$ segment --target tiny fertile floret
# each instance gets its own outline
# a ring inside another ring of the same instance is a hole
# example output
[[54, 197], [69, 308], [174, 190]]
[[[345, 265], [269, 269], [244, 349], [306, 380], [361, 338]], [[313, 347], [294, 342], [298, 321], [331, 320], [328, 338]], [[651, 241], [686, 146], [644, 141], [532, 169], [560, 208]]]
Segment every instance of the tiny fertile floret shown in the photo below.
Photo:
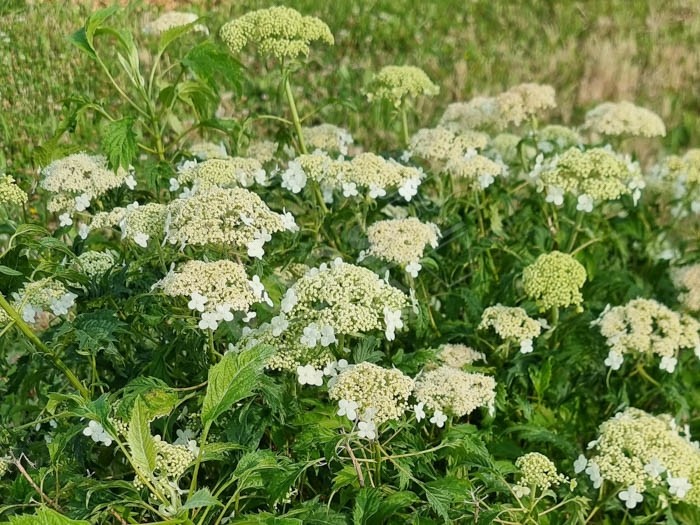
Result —
[[580, 290], [586, 279], [586, 272], [584, 267], [570, 255], [558, 251], [554, 251], [548, 254], [541, 254], [534, 263], [526, 267], [523, 272], [523, 285], [526, 295], [536, 301], [541, 311], [556, 307], [567, 307], [571, 305], [579, 307], [583, 299]]

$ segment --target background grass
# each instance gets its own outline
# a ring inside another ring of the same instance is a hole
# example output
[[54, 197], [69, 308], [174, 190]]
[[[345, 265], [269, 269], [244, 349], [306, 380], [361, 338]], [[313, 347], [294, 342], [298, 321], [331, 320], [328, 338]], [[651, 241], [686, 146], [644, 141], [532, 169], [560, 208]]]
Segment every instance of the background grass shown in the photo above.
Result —
[[[214, 33], [224, 21], [253, 9], [284, 3], [306, 14], [319, 16], [328, 23], [336, 38], [335, 47], [317, 47], [312, 51], [311, 64], [296, 77], [303, 113], [319, 110], [310, 121], [327, 121], [349, 128], [359, 142], [371, 149], [391, 147], [394, 134], [378, 131], [397, 126], [381, 108], [368, 106], [361, 89], [372, 73], [385, 64], [412, 64], [423, 68], [441, 87], [441, 95], [418, 106], [412, 126], [433, 124], [448, 103], [481, 94], [492, 94], [517, 83], [529, 81], [547, 83], [557, 88], [559, 108], [551, 117], [554, 122], [579, 124], [585, 111], [600, 101], [629, 99], [653, 109], [663, 117], [669, 130], [664, 146], [672, 151], [700, 143], [697, 114], [700, 107], [700, 3], [693, 0], [655, 1], [606, 0], [513, 2], [509, 0], [442, 0], [434, 2], [392, 0], [320, 2], [316, 0], [218, 2], [211, 0], [183, 2], [163, 0], [156, 2], [131, 2], [117, 23], [136, 31], [163, 10], [175, 8], [191, 10], [209, 17], [207, 24]], [[0, 88], [0, 170], [24, 176], [24, 185], [30, 185], [36, 174], [35, 149], [52, 135], [61, 117], [62, 101], [69, 96], [88, 92], [109, 101], [112, 95], [94, 68], [67, 40], [99, 2], [0, 0], [0, 67], [5, 73]], [[242, 96], [232, 98], [222, 110], [234, 115], [242, 111], [275, 110], [264, 95], [274, 89], [266, 75], [259, 74], [262, 65], [249, 60], [250, 53], [241, 58], [248, 67], [248, 78]], [[82, 122], [75, 137], [65, 139], [84, 148], [95, 139], [88, 122]]]

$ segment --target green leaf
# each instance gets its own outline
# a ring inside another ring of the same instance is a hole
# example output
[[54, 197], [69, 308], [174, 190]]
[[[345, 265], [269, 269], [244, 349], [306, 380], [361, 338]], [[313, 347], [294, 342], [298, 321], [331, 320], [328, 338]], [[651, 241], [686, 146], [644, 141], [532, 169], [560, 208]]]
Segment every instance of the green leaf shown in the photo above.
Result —
[[242, 66], [233, 58], [229, 52], [211, 41], [205, 41], [192, 48], [182, 60], [182, 64], [193, 72], [197, 77], [203, 81], [213, 90], [217, 92], [225, 90], [240, 91], [242, 76]]
[[2, 265], [0, 265], [0, 274], [4, 274], [10, 276], [15, 276], [15, 277], [24, 275], [21, 272], [14, 270], [6, 266]]
[[88, 521], [82, 520], [73, 520], [51, 509], [43, 507], [37, 510], [36, 514], [30, 515], [22, 515], [12, 516], [9, 518], [10, 522], [4, 522], [0, 525], [90, 525]]
[[147, 420], [152, 420], [161, 416], [169, 415], [174, 406], [179, 402], [179, 396], [167, 384], [158, 378], [148, 377], [138, 377], [127, 385], [124, 389], [122, 400], [117, 411], [117, 416], [122, 419], [127, 420], [131, 417], [132, 409], [137, 399], [140, 399]]
[[208, 488], [203, 488], [194, 493], [181, 508], [182, 510], [190, 509], [208, 507], [217, 505], [219, 506], [223, 506], [221, 502], [211, 494]]
[[362, 488], [359, 492], [355, 501], [355, 505], [353, 511], [353, 525], [366, 525], [372, 516], [379, 511], [382, 499], [379, 491], [374, 488]]
[[91, 14], [86, 21], [84, 28], [85, 32], [85, 39], [90, 46], [94, 51], [94, 37], [100, 28], [102, 28], [105, 21], [112, 16], [119, 10], [119, 6], [113, 6], [101, 9]]
[[131, 452], [134, 464], [138, 470], [138, 474], [142, 476], [150, 477], [156, 465], [156, 452], [154, 440], [150, 433], [150, 428], [148, 420], [146, 416], [146, 409], [142, 400], [139, 398], [135, 401], [127, 435], [127, 443]]
[[157, 54], [160, 55], [176, 40], [191, 31], [194, 26], [198, 24], [201, 18], [198, 19], [190, 23], [183, 25], [174, 27], [167, 30], [160, 34], [158, 44], [158, 50]]
[[230, 352], [224, 355], [221, 361], [209, 370], [208, 384], [202, 408], [201, 416], [203, 424], [211, 423], [234, 404], [243, 399], [252, 395], [263, 373], [263, 369], [267, 361], [274, 354], [274, 349], [266, 345], [261, 345], [239, 352]]
[[126, 117], [109, 123], [106, 127], [102, 142], [102, 147], [108, 158], [110, 166], [113, 168], [122, 167], [127, 169], [136, 155], [137, 147], [136, 136], [133, 130], [134, 117]]

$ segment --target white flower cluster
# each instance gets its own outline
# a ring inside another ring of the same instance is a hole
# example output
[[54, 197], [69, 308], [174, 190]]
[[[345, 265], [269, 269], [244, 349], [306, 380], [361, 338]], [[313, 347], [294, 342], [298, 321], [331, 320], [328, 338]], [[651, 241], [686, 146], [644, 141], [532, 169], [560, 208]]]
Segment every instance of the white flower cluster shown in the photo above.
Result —
[[430, 162], [435, 168], [440, 169], [450, 158], [463, 156], [470, 150], [483, 150], [487, 145], [490, 137], [485, 133], [468, 130], [455, 132], [443, 127], [425, 128], [419, 130], [411, 137], [408, 150], [410, 154]]
[[659, 368], [670, 373], [674, 371], [678, 362], [679, 352], [684, 349], [694, 349], [696, 354], [700, 359], [700, 323], [688, 315], [677, 313], [657, 301], [650, 299], [637, 298], [623, 306], [607, 307], [593, 324], [598, 326], [610, 350], [604, 364], [617, 371], [622, 365], [625, 354], [658, 355], [661, 359]]
[[242, 188], [233, 188], [229, 189], [213, 187], [189, 197], [176, 199], [168, 205], [165, 226], [166, 240], [172, 244], [180, 244], [183, 248], [188, 245], [198, 245], [220, 244], [247, 249], [248, 257], [261, 258], [264, 254], [264, 244], [272, 239], [270, 234], [284, 230], [293, 231], [299, 229], [290, 213], [280, 214], [273, 212], [257, 194]]
[[133, 189], [137, 183], [132, 176], [120, 168], [116, 172], [108, 169], [106, 157], [100, 156], [94, 156], [83, 153], [77, 153], [53, 162], [42, 170], [43, 177], [40, 184], [42, 188], [54, 194], [48, 203], [47, 207], [49, 211], [65, 215], [63, 222], [67, 221], [73, 213], [85, 211], [91, 205], [92, 201], [113, 189], [125, 184]]
[[349, 365], [329, 382], [329, 398], [336, 401], [345, 400], [346, 414], [348, 406], [352, 408], [349, 415], [353, 413], [363, 415], [369, 410], [372, 417], [363, 417], [364, 422], [371, 421], [377, 426], [389, 420], [397, 420], [402, 416], [408, 407], [408, 402], [413, 386], [413, 380], [397, 369], [387, 369], [374, 364], [365, 362], [354, 365]]
[[217, 143], [208, 142], [204, 142], [197, 142], [189, 146], [189, 153], [198, 159], [204, 161], [214, 159], [225, 159], [229, 157], [224, 142]]
[[313, 127], [303, 127], [302, 132], [303, 136], [308, 148], [312, 150], [318, 149], [327, 152], [337, 152], [343, 155], [348, 155], [348, 146], [352, 145], [354, 141], [352, 135], [346, 130], [331, 124], [324, 123]]
[[299, 193], [306, 185], [308, 179], [318, 182], [328, 196], [328, 201], [332, 203], [332, 194], [333, 190], [342, 191], [343, 197], [354, 197], [365, 191], [370, 198], [386, 197], [388, 191], [396, 190], [406, 201], [410, 201], [417, 193], [418, 188], [425, 174], [417, 168], [403, 165], [391, 159], [388, 160], [372, 153], [362, 153], [351, 160], [333, 159], [323, 152], [319, 151], [308, 155], [301, 155], [289, 163], [288, 168], [281, 174], [282, 187], [294, 193]]
[[486, 361], [485, 355], [481, 352], [476, 351], [472, 348], [462, 344], [445, 344], [440, 347], [437, 356], [439, 360], [447, 366], [460, 369], [465, 366], [471, 365], [477, 361]]
[[666, 489], [672, 497], [692, 505], [700, 506], [700, 450], [696, 442], [691, 444], [687, 425], [682, 436], [674, 420], [668, 416], [654, 416], [636, 408], [629, 408], [600, 425], [598, 438], [587, 446], [594, 451], [590, 460], [581, 454], [575, 463], [576, 474], [585, 471], [597, 489], [606, 480], [627, 488], [618, 495], [630, 510], [643, 500], [643, 493], [654, 488]]
[[199, 190], [205, 190], [213, 186], [224, 187], [234, 187], [238, 186], [249, 187], [256, 183], [263, 186], [269, 184], [268, 176], [260, 161], [254, 158], [238, 157], [231, 158], [212, 158], [199, 163], [191, 162], [184, 163], [178, 170], [177, 183], [171, 186], [176, 192], [182, 185], [194, 183]]
[[470, 149], [464, 155], [451, 157], [445, 164], [445, 171], [454, 177], [467, 182], [469, 187], [477, 187], [481, 189], [485, 189], [495, 182], [496, 177], [505, 175], [507, 172], [507, 168], [503, 163], [489, 159], [488, 157], [478, 154], [475, 149]]
[[545, 490], [563, 483], [569, 483], [568, 478], [562, 474], [558, 473], [556, 466], [549, 458], [540, 453], [532, 452], [519, 457], [515, 462], [515, 466], [520, 469], [521, 477], [519, 484], [522, 487], [534, 487]]
[[536, 301], [541, 312], [554, 307], [567, 307], [575, 304], [578, 310], [583, 299], [580, 290], [586, 279], [586, 271], [582, 264], [575, 260], [571, 255], [557, 251], [539, 255], [536, 261], [523, 269], [523, 288], [526, 295]]
[[656, 113], [629, 102], [624, 101], [619, 103], [605, 102], [595, 107], [586, 114], [584, 128], [602, 135], [619, 136], [663, 137], [666, 133], [665, 125], [662, 120]]
[[[45, 329], [56, 316], [66, 315], [74, 305], [77, 295], [68, 291], [62, 283], [51, 278], [44, 278], [39, 280], [25, 283], [23, 287], [17, 292], [12, 293], [12, 305], [20, 314], [25, 322], [33, 325], [34, 329]], [[0, 326], [8, 323], [10, 319], [4, 311], [0, 309]]]
[[687, 266], [671, 269], [671, 278], [675, 288], [680, 291], [678, 296], [678, 300], [686, 310], [693, 312], [700, 312], [700, 263]]
[[394, 340], [396, 330], [402, 328], [401, 311], [407, 304], [407, 297], [399, 290], [386, 283], [370, 270], [336, 260], [329, 265], [325, 264], [310, 270], [289, 289], [282, 300], [281, 309], [286, 318], [295, 323], [302, 323], [304, 327], [301, 343], [309, 347], [331, 344], [336, 335], [354, 335], [375, 330], [384, 330], [388, 340]]
[[248, 280], [244, 265], [228, 260], [208, 262], [194, 260], [187, 262], [176, 271], [171, 271], [161, 280], [154, 284], [152, 288], [161, 288], [166, 295], [175, 297], [180, 296], [189, 297], [188, 307], [192, 310], [201, 313], [199, 327], [203, 329], [216, 330], [221, 321], [233, 321], [233, 312], [242, 312], [247, 313], [253, 303], [263, 301], [271, 305], [271, 301], [258, 277]]
[[153, 202], [143, 205], [135, 202], [123, 208], [119, 207], [107, 212], [100, 212], [94, 215], [89, 226], [81, 226], [80, 236], [85, 238], [90, 231], [119, 225], [122, 239], [129, 239], [142, 248], [146, 248], [150, 240], [154, 238], [158, 243], [162, 240], [167, 217], [167, 205]]
[[72, 268], [95, 280], [99, 279], [115, 266], [118, 254], [112, 250], [100, 251], [89, 250], [80, 254], [72, 263]]
[[[171, 29], [188, 25], [198, 20], [199, 16], [197, 14], [188, 12], [169, 11], [164, 13], [157, 18], [144, 25], [143, 30], [145, 34], [159, 35]], [[208, 34], [209, 32], [206, 26], [200, 24], [196, 24], [191, 27], [192, 31]]]
[[651, 170], [649, 180], [651, 185], [665, 196], [677, 201], [671, 210], [674, 217], [681, 218], [688, 216], [695, 217], [700, 213], [700, 149], [690, 149], [682, 156], [672, 155], [667, 157]]
[[415, 98], [421, 95], [431, 97], [439, 94], [439, 87], [433, 83], [423, 70], [414, 66], [384, 66], [371, 80], [367, 92], [367, 97], [370, 102], [377, 99], [386, 99], [396, 108], [401, 107], [405, 100]]
[[477, 329], [484, 329], [493, 328], [500, 338], [505, 341], [512, 340], [519, 344], [521, 353], [528, 353], [533, 351], [533, 339], [540, 334], [542, 327], [542, 323], [529, 317], [524, 309], [519, 307], [510, 307], [497, 304], [497, 305], [486, 308], [482, 314], [481, 321]]
[[454, 130], [469, 130], [487, 128], [503, 129], [509, 125], [519, 126], [524, 122], [535, 117], [544, 111], [556, 107], [555, 90], [550, 86], [531, 83], [526, 83], [515, 86], [504, 92], [494, 97], [477, 97], [467, 102], [458, 102], [449, 105], [442, 117], [439, 125]]
[[493, 378], [479, 373], [468, 373], [449, 366], [442, 366], [438, 368], [423, 373], [415, 379], [414, 396], [419, 403], [433, 411], [437, 411], [457, 417], [461, 417], [469, 414], [479, 407], [487, 407], [491, 410], [494, 406], [496, 382]]
[[583, 151], [576, 147], [572, 147], [563, 153], [545, 161], [539, 155], [535, 166], [529, 177], [536, 185], [539, 191], [546, 191], [546, 201], [558, 206], [563, 204], [565, 194], [569, 193], [577, 197], [577, 211], [592, 212], [595, 202], [607, 201], [619, 199], [623, 195], [631, 195], [635, 205], [641, 196], [641, 191], [646, 185], [638, 164], [625, 157], [618, 155], [609, 148], [595, 148]]
[[441, 235], [437, 226], [432, 223], [423, 223], [418, 218], [412, 218], [385, 220], [374, 223], [367, 229], [367, 234], [370, 245], [366, 254], [403, 266], [413, 277], [417, 277], [418, 272], [421, 268], [420, 262], [427, 246], [437, 248], [439, 239]]
[[26, 193], [15, 183], [15, 179], [8, 175], [4, 175], [0, 174], [0, 205], [9, 207], [10, 205], [17, 206], [21, 206], [27, 202], [28, 198]]
[[96, 443], [101, 443], [108, 447], [112, 444], [113, 440], [112, 436], [109, 434], [99, 422], [92, 420], [88, 422], [88, 426], [84, 428], [82, 432], [85, 436], [89, 437]]

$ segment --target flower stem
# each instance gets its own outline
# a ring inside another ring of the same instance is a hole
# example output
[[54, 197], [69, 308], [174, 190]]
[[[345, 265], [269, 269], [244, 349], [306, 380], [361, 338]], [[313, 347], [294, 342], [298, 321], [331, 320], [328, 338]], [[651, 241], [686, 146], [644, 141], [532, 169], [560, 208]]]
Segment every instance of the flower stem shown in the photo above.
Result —
[[284, 80], [285, 93], [292, 116], [292, 120], [298, 140], [299, 152], [306, 155], [308, 152], [304, 140], [300, 121], [295, 101], [289, 80], [288, 75], [285, 75]]
[[408, 147], [409, 141], [409, 135], [407, 117], [407, 113], [405, 108], [402, 104], [401, 111], [402, 126], [403, 138], [404, 146]]
[[51, 351], [36, 335], [11, 304], [10, 304], [0, 292], [0, 306], [7, 314], [25, 336], [30, 340], [37, 350], [46, 354], [51, 360], [54, 367], [65, 375], [68, 380], [84, 399], [90, 399], [90, 395], [87, 389], [61, 359], [58, 355]]

